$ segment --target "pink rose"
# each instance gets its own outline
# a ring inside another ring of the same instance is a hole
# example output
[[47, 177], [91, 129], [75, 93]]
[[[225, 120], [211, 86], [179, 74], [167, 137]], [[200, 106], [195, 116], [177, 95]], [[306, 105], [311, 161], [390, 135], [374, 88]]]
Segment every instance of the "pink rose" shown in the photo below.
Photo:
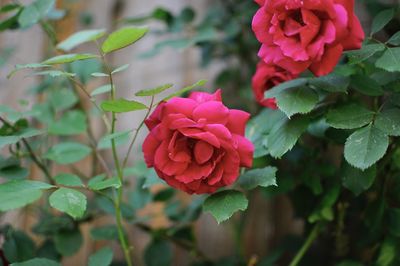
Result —
[[262, 44], [259, 55], [267, 64], [275, 64], [295, 74], [299, 74], [309, 68], [316, 76], [326, 75], [331, 72], [337, 64], [343, 52], [347, 50], [359, 49], [365, 36], [362, 28], [358, 19], [354, 13], [354, 0], [257, 0], [256, 2], [262, 5], [253, 18], [253, 29], [257, 38]]
[[240, 167], [251, 167], [252, 165], [254, 147], [252, 143], [244, 137], [246, 123], [250, 115], [244, 111], [229, 109], [221, 102], [221, 90], [213, 94], [198, 92], [192, 93], [189, 98], [176, 97], [166, 102], [162, 102], [145, 122], [150, 131], [143, 144], [144, 157], [148, 167], [154, 167], [159, 176], [171, 186], [191, 194], [214, 193], [218, 188], [233, 184], [239, 176]]
[[294, 75], [280, 67], [275, 65], [271, 65], [267, 64], [263, 61], [258, 63], [256, 72], [252, 79], [252, 86], [253, 92], [257, 101], [262, 105], [272, 109], [277, 109], [275, 98], [265, 98], [264, 93], [268, 90], [286, 81], [294, 79], [298, 76]]

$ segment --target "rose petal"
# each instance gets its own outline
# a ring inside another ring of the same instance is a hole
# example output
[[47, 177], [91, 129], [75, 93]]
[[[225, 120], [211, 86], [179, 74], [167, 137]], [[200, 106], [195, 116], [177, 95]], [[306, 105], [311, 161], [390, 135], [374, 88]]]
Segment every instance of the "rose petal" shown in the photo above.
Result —
[[352, 20], [352, 22], [350, 32], [348, 38], [342, 41], [342, 43], [344, 50], [351, 50], [360, 49], [362, 46], [363, 41], [365, 37], [365, 34], [363, 29], [359, 20], [355, 15]]
[[221, 144], [231, 140], [232, 136], [231, 132], [228, 130], [226, 126], [219, 124], [209, 124], [205, 126], [204, 129], [205, 130], [211, 133], [216, 136]]
[[161, 119], [160, 119], [162, 112], [163, 109], [165, 104], [164, 101], [157, 106], [153, 112], [149, 117], [149, 118], [145, 120], [145, 123], [149, 130], [151, 130], [161, 122]]
[[221, 102], [222, 100], [221, 93], [223, 92], [219, 89], [213, 94], [212, 94], [204, 92], [192, 92], [189, 97], [189, 98], [194, 100], [199, 103], [202, 103], [210, 101], [217, 101]]
[[206, 132], [202, 130], [195, 128], [182, 128], [178, 130], [187, 137], [195, 139], [202, 140], [218, 148], [219, 148], [221, 144], [217, 137], [209, 132]]
[[343, 48], [342, 45], [338, 44], [338, 45], [331, 47], [327, 48], [320, 62], [315, 62], [311, 65], [310, 70], [317, 76], [322, 76], [331, 73], [339, 61], [341, 56], [343, 52]]
[[176, 175], [176, 180], [177, 180], [186, 184], [190, 183], [196, 180], [199, 180], [203, 178], [208, 176], [213, 170], [212, 165], [211, 163], [207, 163], [201, 166], [194, 162], [192, 162], [186, 169], [183, 173]]
[[176, 162], [190, 162], [191, 160], [191, 155], [190, 151], [188, 147], [186, 138], [182, 137], [178, 138], [179, 137], [179, 133], [180, 132], [176, 131], [173, 136], [173, 137], [169, 143], [168, 148], [168, 155], [170, 159]]
[[233, 134], [233, 139], [238, 143], [237, 148], [240, 158], [240, 165], [244, 167], [250, 168], [252, 166], [253, 160], [254, 148], [254, 144], [244, 137], [237, 135]]
[[232, 109], [231, 108], [228, 122], [226, 126], [230, 131], [231, 133], [240, 135], [244, 135], [245, 131], [246, 125], [250, 117], [250, 114], [246, 112], [239, 110]]
[[150, 133], [145, 139], [143, 143], [142, 149], [144, 154], [144, 158], [146, 163], [148, 167], [152, 167], [154, 164], [154, 159], [155, 153], [160, 144], [160, 141], [159, 141]]
[[194, 156], [198, 164], [202, 164], [208, 161], [212, 156], [214, 152], [214, 147], [211, 145], [203, 141], [199, 141], [195, 144], [194, 149]]
[[269, 14], [265, 11], [268, 10], [264, 7], [261, 7], [256, 13], [252, 21], [252, 28], [255, 34], [258, 41], [262, 42], [262, 43], [267, 41], [269, 37], [267, 33], [270, 25], [270, 22], [272, 18], [271, 14]]
[[305, 47], [311, 43], [317, 35], [319, 32], [321, 25], [319, 18], [314, 15], [314, 13], [308, 10], [304, 9], [302, 9], [302, 15], [304, 22], [306, 25], [300, 30], [300, 34], [301, 42], [302, 46]]
[[214, 170], [208, 178], [208, 184], [211, 185], [215, 185], [219, 182], [221, 181], [223, 175], [224, 169], [222, 166], [222, 164], [220, 164], [216, 166]]
[[200, 119], [206, 119], [208, 123], [217, 123], [224, 124], [228, 121], [229, 113], [229, 109], [224, 105], [220, 102], [216, 101], [208, 101], [210, 102], [205, 102], [197, 106], [193, 111], [193, 118], [196, 122]]
[[165, 114], [174, 114], [172, 113], [182, 114], [187, 117], [190, 118], [192, 115], [193, 110], [197, 107], [198, 103], [195, 101], [191, 99], [185, 98], [175, 97], [171, 99], [165, 104], [163, 112], [165, 112]]
[[157, 174], [161, 179], [165, 180], [167, 184], [174, 188], [179, 189], [183, 191], [184, 191], [189, 194], [193, 194], [193, 191], [186, 187], [185, 184], [182, 183], [176, 180], [174, 177], [168, 176], [164, 174], [156, 169]]

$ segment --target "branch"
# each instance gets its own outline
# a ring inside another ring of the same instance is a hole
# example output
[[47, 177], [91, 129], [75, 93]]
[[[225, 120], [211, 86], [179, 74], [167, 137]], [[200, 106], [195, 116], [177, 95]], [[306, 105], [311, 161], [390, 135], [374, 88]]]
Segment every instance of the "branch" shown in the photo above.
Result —
[[[45, 164], [41, 162], [26, 139], [24, 138], [21, 139], [21, 140], [28, 152], [29, 156], [35, 164], [39, 167], [46, 177], [51, 184], [53, 185], [55, 184], [51, 175]], [[0, 117], [0, 121], [4, 124], [9, 127], [14, 131], [17, 132], [18, 130], [10, 123], [4, 119], [5, 118]]]

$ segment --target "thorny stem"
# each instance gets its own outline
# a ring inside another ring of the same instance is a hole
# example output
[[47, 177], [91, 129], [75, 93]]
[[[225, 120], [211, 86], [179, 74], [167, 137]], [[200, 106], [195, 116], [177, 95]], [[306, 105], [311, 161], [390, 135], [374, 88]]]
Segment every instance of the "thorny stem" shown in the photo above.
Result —
[[140, 131], [149, 115], [153, 107], [154, 101], [154, 96], [151, 97], [151, 102], [147, 112], [144, 118], [137, 129], [136, 128], [135, 134], [129, 146], [127, 153], [125, 157], [122, 165], [122, 169], [124, 169], [126, 166], [131, 152], [134, 144], [135, 143]]
[[318, 236], [320, 232], [321, 228], [321, 223], [317, 223], [319, 224], [316, 224], [307, 238], [305, 242], [294, 258], [289, 265], [290, 266], [297, 266]]
[[[45, 164], [41, 162], [37, 156], [36, 155], [29, 143], [25, 138], [20, 139], [26, 148], [30, 157], [35, 164], [39, 167], [46, 177], [51, 184], [54, 185], [54, 182], [50, 173]], [[17, 129], [10, 123], [4, 119], [5, 118], [0, 117], [0, 121], [15, 131], [17, 131]]]

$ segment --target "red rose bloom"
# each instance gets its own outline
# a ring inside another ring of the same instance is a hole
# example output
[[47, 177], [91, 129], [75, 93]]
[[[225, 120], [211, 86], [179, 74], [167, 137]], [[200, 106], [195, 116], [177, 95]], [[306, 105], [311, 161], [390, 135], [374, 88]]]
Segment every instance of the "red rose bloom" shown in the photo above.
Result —
[[229, 109], [221, 102], [221, 91], [219, 90], [214, 94], [196, 92], [192, 93], [189, 98], [176, 97], [160, 104], [145, 122], [150, 131], [143, 144], [144, 157], [148, 167], [154, 167], [158, 175], [171, 186], [191, 194], [214, 193], [218, 188], [233, 184], [239, 175], [240, 167], [251, 167], [254, 148], [252, 143], [244, 137], [245, 127], [250, 115], [244, 111]]
[[309, 68], [316, 76], [326, 75], [331, 72], [337, 64], [344, 50], [359, 49], [365, 36], [362, 28], [358, 19], [354, 13], [354, 0], [257, 0], [256, 2], [262, 6], [257, 12], [253, 19], [253, 29], [257, 38], [262, 44], [259, 55], [267, 64], [275, 64], [295, 74], [299, 74]]
[[262, 105], [272, 109], [277, 109], [275, 98], [264, 98], [264, 92], [286, 81], [291, 80], [298, 76], [294, 75], [280, 67], [275, 65], [269, 65], [262, 61], [258, 63], [256, 72], [252, 79], [252, 86], [253, 92], [257, 101]]

